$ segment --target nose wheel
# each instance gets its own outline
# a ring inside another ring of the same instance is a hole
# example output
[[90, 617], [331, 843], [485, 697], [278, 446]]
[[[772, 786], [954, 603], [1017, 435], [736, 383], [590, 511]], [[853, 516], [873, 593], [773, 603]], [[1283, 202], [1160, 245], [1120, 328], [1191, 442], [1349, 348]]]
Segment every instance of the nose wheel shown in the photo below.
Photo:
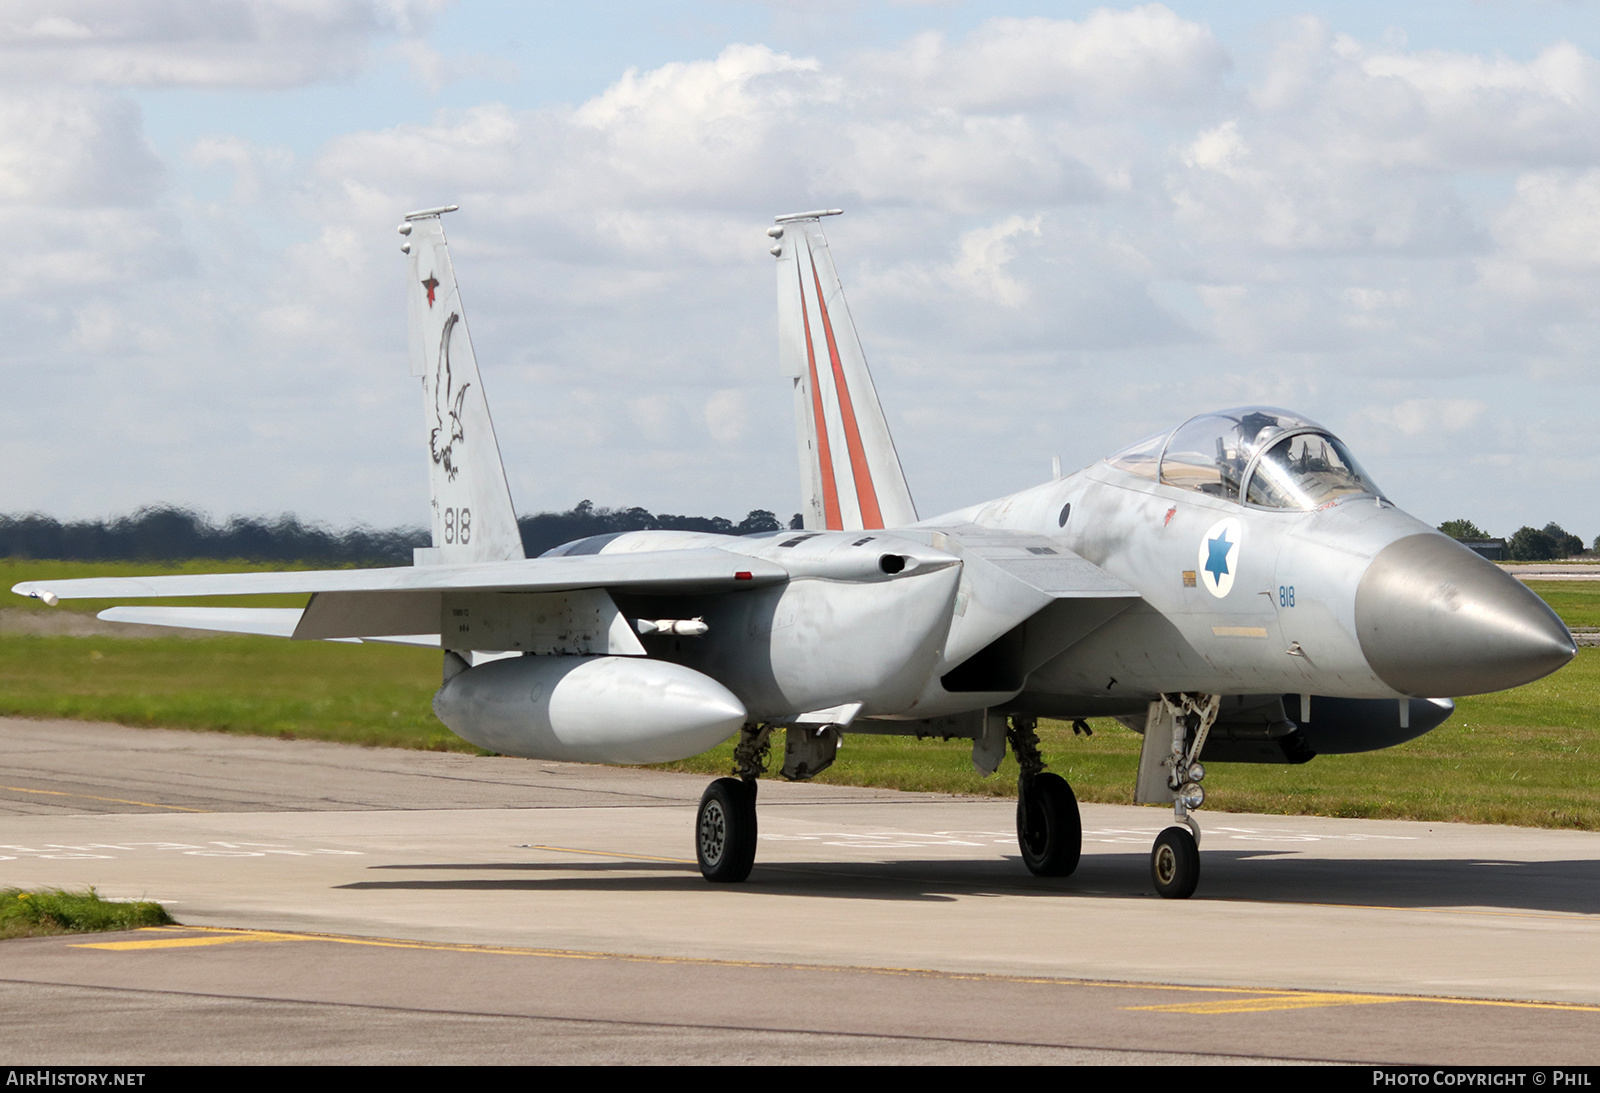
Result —
[[696, 820], [696, 850], [699, 867], [706, 880], [716, 883], [737, 883], [747, 879], [753, 867], [757, 839], [756, 782], [732, 778], [721, 778], [710, 784], [702, 796]]
[[1185, 899], [1192, 895], [1198, 883], [1200, 868], [1200, 859], [1198, 845], [1192, 833], [1186, 828], [1173, 826], [1162, 831], [1155, 840], [1151, 856], [1151, 878], [1158, 894], [1168, 899]]

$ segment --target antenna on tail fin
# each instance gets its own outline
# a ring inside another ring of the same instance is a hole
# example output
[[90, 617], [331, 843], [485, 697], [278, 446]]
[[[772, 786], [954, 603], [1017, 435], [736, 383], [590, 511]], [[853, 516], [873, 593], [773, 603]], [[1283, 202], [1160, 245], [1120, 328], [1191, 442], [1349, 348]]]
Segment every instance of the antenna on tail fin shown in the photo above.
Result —
[[819, 220], [842, 210], [821, 210], [779, 216], [767, 233], [775, 241], [770, 250], [777, 260], [780, 366], [794, 384], [805, 528], [849, 530], [903, 526], [917, 521], [917, 515]]
[[493, 426], [468, 331], [440, 217], [458, 207], [453, 205], [407, 213], [398, 230], [406, 239], [400, 249], [409, 256], [408, 312], [411, 374], [422, 378], [428, 442], [433, 548], [417, 552], [417, 563], [447, 564], [522, 559], [525, 555]]

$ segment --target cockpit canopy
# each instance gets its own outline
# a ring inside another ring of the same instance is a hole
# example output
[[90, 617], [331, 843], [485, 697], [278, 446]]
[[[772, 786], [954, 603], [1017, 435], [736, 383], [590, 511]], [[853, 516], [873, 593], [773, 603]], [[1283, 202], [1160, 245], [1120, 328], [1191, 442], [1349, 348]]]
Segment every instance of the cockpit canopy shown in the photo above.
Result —
[[1244, 407], [1195, 416], [1171, 431], [1148, 437], [1110, 456], [1106, 462], [1129, 473], [1222, 498], [1270, 508], [1312, 510], [1347, 494], [1380, 495], [1380, 491], [1339, 440], [1320, 425], [1285, 410], [1269, 407]]

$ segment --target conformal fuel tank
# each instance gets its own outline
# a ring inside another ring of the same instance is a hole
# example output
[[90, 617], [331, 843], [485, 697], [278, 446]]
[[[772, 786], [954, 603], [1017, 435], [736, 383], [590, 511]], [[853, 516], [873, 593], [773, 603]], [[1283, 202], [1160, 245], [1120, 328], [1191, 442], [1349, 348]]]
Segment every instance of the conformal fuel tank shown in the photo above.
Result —
[[440, 720], [461, 737], [485, 749], [516, 756], [556, 760], [639, 764], [672, 761], [701, 753], [740, 730], [747, 713], [739, 699], [712, 678], [680, 665], [637, 657], [540, 655], [498, 660], [460, 672], [439, 688], [432, 705]]

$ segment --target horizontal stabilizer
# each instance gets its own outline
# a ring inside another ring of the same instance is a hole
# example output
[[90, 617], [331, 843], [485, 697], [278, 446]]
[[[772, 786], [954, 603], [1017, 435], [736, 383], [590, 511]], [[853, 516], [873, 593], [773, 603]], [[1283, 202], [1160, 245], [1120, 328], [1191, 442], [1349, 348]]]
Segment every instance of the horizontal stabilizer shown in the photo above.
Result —
[[303, 611], [298, 608], [252, 608], [164, 607], [114, 607], [100, 612], [96, 617], [111, 622], [282, 637], [291, 637]]
[[[164, 607], [114, 607], [98, 613], [97, 618], [108, 622], [291, 638], [303, 615], [300, 608], [248, 608]], [[440, 641], [437, 633], [358, 638], [328, 638], [335, 641], [372, 641], [381, 643], [439, 647]]]

